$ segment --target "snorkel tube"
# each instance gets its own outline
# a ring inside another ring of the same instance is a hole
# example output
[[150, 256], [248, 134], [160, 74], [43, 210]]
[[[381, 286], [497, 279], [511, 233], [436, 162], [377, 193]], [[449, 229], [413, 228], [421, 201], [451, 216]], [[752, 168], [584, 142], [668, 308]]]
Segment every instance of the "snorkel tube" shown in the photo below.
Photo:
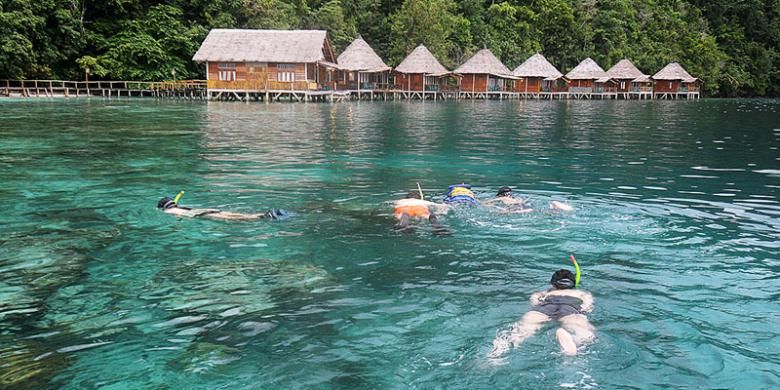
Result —
[[573, 263], [575, 267], [575, 288], [579, 286], [581, 277], [581, 271], [580, 267], [573, 254], [569, 256], [571, 257], [570, 258]]
[[417, 185], [420, 196], [420, 200], [424, 200], [424, 195], [420, 185], [418, 181], [417, 184]]
[[174, 198], [173, 203], [175, 203], [177, 206], [180, 199], [184, 194], [184, 191], [180, 191], [180, 193]]

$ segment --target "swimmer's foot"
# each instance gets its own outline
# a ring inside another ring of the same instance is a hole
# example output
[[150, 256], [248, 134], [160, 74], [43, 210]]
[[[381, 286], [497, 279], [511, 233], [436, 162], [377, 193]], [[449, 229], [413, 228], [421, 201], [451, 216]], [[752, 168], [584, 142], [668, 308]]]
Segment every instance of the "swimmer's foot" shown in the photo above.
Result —
[[577, 347], [572, 335], [568, 332], [561, 328], [556, 329], [556, 337], [559, 344], [561, 348], [563, 354], [569, 356], [573, 356], [577, 354]]

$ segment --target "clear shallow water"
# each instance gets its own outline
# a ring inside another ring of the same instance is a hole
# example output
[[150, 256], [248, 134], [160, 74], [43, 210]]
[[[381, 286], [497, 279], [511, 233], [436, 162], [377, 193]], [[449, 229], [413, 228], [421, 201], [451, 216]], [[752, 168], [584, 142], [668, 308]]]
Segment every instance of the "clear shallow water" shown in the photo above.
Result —
[[[780, 102], [727, 100], [690, 102], [502, 102], [333, 104], [237, 104], [85, 100], [1, 100], [0, 109], [0, 282], [0, 387], [119, 388], [408, 388], [705, 387], [775, 388], [780, 384], [778, 276], [780, 272]], [[583, 288], [593, 291], [598, 340], [575, 359], [561, 356], [554, 343], [554, 327], [548, 327], [509, 354], [505, 366], [488, 365], [485, 356], [497, 331], [505, 329], [528, 309], [529, 293], [545, 288], [551, 271], [568, 265], [568, 253], [575, 253], [583, 266]], [[466, 180], [486, 199], [501, 185], [510, 185], [541, 209], [551, 200], [565, 200], [577, 209], [571, 214], [504, 215], [486, 210], [461, 210], [442, 218], [455, 232], [450, 238], [435, 237], [425, 225], [412, 234], [394, 233], [389, 202], [421, 183], [427, 195], [440, 199], [447, 185]], [[281, 206], [294, 214], [283, 222], [225, 222], [171, 217], [154, 209], [158, 198], [186, 190], [182, 204], [248, 212]]]

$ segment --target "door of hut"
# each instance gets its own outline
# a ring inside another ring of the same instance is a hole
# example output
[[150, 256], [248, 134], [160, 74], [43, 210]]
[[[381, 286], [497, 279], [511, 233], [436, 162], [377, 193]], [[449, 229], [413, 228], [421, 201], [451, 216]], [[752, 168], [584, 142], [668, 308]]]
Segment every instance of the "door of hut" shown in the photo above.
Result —
[[266, 82], [268, 79], [268, 68], [266, 63], [247, 63], [247, 81], [249, 89], [261, 90], [266, 88]]

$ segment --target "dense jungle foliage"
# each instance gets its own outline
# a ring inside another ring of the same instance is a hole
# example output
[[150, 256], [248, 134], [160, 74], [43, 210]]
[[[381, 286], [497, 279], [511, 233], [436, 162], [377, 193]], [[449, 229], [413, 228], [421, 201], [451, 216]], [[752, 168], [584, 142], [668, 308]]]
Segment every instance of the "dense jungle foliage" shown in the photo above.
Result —
[[174, 69], [177, 78], [203, 78], [204, 68], [190, 60], [210, 28], [326, 29], [338, 52], [359, 34], [391, 65], [395, 65], [416, 45], [423, 42], [445, 66], [453, 68], [482, 47], [489, 48], [511, 69], [538, 51], [565, 73], [586, 57], [592, 57], [605, 69], [627, 56], [643, 71], [651, 75], [673, 60], [681, 63], [689, 72], [703, 80], [705, 92], [711, 96], [780, 96], [780, 0], [323, 0], [0, 0], [0, 78], [84, 79], [84, 69], [89, 68], [92, 78], [123, 80], [170, 80]]

